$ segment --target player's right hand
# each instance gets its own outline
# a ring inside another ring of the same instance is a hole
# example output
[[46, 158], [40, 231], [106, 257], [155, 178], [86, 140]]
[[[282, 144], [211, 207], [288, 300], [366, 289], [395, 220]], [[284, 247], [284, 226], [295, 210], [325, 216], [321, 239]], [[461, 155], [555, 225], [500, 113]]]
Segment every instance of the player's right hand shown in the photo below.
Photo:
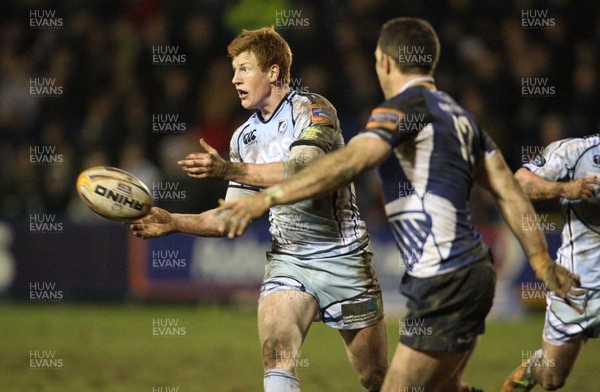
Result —
[[600, 182], [594, 175], [589, 177], [576, 179], [564, 184], [563, 187], [563, 191], [561, 196], [567, 199], [572, 200], [587, 200], [592, 197], [596, 196], [596, 190], [594, 187], [594, 185], [600, 186]]
[[201, 138], [199, 141], [200, 146], [206, 152], [198, 152], [187, 155], [184, 160], [177, 161], [177, 163], [188, 176], [195, 178], [202, 178], [225, 179], [225, 175], [227, 170], [227, 166], [230, 162], [223, 159], [219, 154], [217, 150], [212, 147]]
[[166, 210], [156, 207], [152, 207], [149, 213], [143, 218], [130, 224], [130, 228], [135, 236], [139, 238], [146, 239], [154, 238], [166, 235], [176, 231], [176, 225], [173, 216]]
[[555, 292], [560, 297], [564, 300], [574, 309], [581, 315], [585, 311], [572, 302], [568, 295], [577, 296], [581, 296], [587, 294], [587, 289], [581, 289], [580, 277], [552, 260], [548, 255], [548, 259], [538, 265], [540, 266], [535, 271], [537, 277], [544, 282], [548, 290]]

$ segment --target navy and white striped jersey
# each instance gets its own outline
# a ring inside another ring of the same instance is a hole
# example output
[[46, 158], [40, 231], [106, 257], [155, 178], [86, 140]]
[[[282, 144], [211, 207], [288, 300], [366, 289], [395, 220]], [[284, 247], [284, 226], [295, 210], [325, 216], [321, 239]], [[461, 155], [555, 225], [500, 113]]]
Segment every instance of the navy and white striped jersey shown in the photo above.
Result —
[[[557, 262], [561, 265], [573, 272], [580, 275], [582, 287], [596, 289], [600, 288], [600, 198], [598, 197], [599, 187], [595, 186], [596, 194], [588, 200], [569, 200], [564, 198], [560, 199], [563, 220], [562, 243], [557, 253]], [[549, 145], [543, 153], [524, 166], [534, 174], [548, 181], [561, 182], [568, 182], [575, 179], [594, 176], [600, 179], [600, 135], [593, 135], [583, 138], [574, 138], [557, 141]]]
[[487, 256], [488, 250], [472, 221], [469, 201], [474, 179], [474, 172], [488, 153], [492, 153], [497, 147], [487, 134], [476, 126], [470, 114], [461, 107], [448, 95], [435, 89], [432, 77], [414, 79], [403, 87], [398, 94], [373, 110], [365, 130], [356, 137], [377, 137], [389, 143], [394, 152], [379, 168], [386, 206], [386, 212], [404, 263], [409, 274], [416, 277], [430, 277], [446, 273], [481, 260]]
[[[286, 95], [269, 119], [265, 121], [258, 110], [232, 135], [230, 147], [230, 161], [260, 164], [285, 161], [289, 160], [291, 148], [302, 145], [317, 146], [327, 153], [343, 147], [344, 143], [336, 110], [331, 103], [318, 94], [303, 94], [293, 91]], [[270, 209], [270, 231], [273, 240], [272, 251], [306, 259], [339, 256], [367, 246], [369, 240], [365, 224], [359, 216], [353, 185], [350, 184], [325, 197], [302, 201], [291, 205], [275, 206]], [[231, 181], [228, 187], [249, 189], [249, 187]]]

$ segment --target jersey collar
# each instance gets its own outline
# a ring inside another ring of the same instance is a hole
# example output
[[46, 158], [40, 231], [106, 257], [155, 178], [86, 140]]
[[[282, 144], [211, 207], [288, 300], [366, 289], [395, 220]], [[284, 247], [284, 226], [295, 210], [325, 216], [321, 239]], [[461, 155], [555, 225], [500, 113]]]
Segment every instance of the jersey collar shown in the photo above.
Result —
[[436, 88], [434, 84], [434, 78], [429, 76], [424, 76], [426, 77], [421, 77], [413, 79], [408, 82], [401, 87], [398, 93], [399, 94], [411, 87], [417, 86], [418, 85], [422, 85], [432, 89], [435, 90]]
[[281, 108], [283, 104], [287, 101], [291, 102], [291, 99], [296, 92], [296, 90], [291, 89], [282, 99], [276, 108], [271, 114], [268, 119], [265, 120], [262, 115], [260, 111], [257, 108], [255, 112], [258, 119], [261, 123], [266, 124], [274, 117]]

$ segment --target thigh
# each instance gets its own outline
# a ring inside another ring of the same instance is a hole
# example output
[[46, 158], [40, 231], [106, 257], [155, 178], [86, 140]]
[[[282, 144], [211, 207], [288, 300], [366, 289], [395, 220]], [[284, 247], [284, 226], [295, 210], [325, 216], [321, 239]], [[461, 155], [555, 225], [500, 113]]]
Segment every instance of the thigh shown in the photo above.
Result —
[[343, 339], [348, 357], [355, 370], [361, 374], [363, 371], [370, 370], [377, 372], [381, 371], [384, 372], [388, 365], [387, 352], [387, 342], [385, 322], [381, 320], [376, 323], [364, 328], [353, 330], [341, 330], [339, 331]]
[[318, 311], [318, 304], [313, 296], [302, 291], [294, 290], [280, 290], [263, 297], [258, 306], [258, 326], [259, 336], [263, 350], [263, 356], [275, 358], [289, 358], [294, 353], [286, 351], [293, 350], [299, 350], [311, 323]]
[[387, 373], [383, 387], [382, 392], [395, 392], [403, 390], [412, 391], [423, 390], [428, 392], [445, 391], [449, 392], [458, 391], [458, 382], [455, 388], [452, 382], [455, 374], [465, 368], [466, 362], [471, 353], [471, 350], [458, 353], [424, 351], [416, 350], [400, 343], [397, 348]]

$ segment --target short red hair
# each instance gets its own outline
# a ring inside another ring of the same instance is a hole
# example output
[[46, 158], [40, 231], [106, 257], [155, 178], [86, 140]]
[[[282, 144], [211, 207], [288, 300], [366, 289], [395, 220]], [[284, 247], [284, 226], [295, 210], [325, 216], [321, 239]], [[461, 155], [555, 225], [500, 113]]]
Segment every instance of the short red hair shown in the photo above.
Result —
[[275, 64], [279, 66], [280, 71], [279, 80], [285, 84], [289, 84], [290, 80], [290, 72], [292, 60], [292, 52], [287, 42], [271, 27], [267, 27], [256, 30], [243, 30], [229, 45], [227, 49], [229, 55], [232, 59], [244, 52], [248, 51], [254, 54], [262, 71], [266, 72], [270, 66]]

